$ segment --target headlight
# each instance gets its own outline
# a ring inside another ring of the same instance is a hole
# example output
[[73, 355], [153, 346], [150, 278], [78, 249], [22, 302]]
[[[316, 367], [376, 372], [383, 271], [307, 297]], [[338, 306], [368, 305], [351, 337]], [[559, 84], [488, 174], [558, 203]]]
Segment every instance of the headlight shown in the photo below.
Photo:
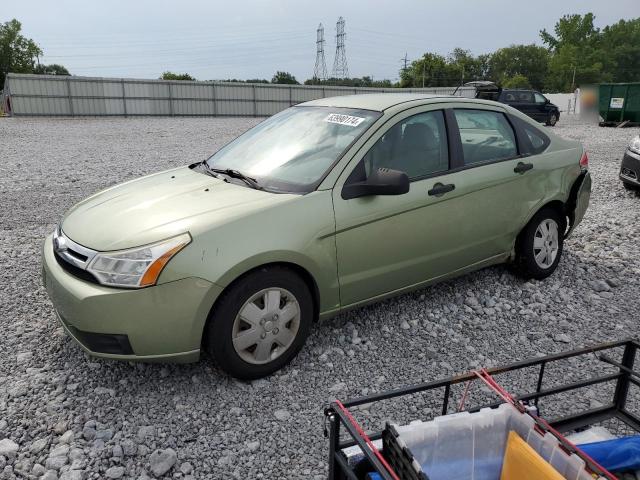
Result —
[[88, 271], [94, 275], [101, 284], [111, 286], [137, 288], [155, 285], [161, 272], [170, 259], [183, 248], [190, 243], [191, 239], [189, 233], [184, 234], [153, 244], [126, 250], [98, 253], [87, 267]]
[[640, 136], [635, 136], [630, 142], [628, 146], [629, 150], [630, 150], [638, 154], [640, 154]]

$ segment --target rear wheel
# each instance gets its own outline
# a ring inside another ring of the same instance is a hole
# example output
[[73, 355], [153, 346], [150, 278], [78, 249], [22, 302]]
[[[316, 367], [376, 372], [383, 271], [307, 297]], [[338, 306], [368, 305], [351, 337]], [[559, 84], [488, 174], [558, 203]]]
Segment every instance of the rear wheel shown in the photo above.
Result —
[[283, 367], [296, 355], [303, 345], [309, 332], [313, 316], [313, 303], [311, 295], [303, 279], [291, 270], [279, 267], [261, 268], [247, 275], [229, 288], [221, 297], [210, 317], [205, 335], [207, 349], [221, 368], [229, 374], [237, 378], [249, 380], [267, 376]]
[[548, 117], [546, 123], [546, 125], [551, 126], [555, 126], [555, 123], [556, 125], [558, 119], [556, 114], [555, 113], [551, 113]]
[[553, 208], [545, 208], [535, 215], [521, 233], [516, 243], [516, 259], [515, 263], [516, 271], [522, 276], [526, 278], [544, 279], [554, 272], [560, 260], [563, 249], [564, 234], [566, 227], [566, 219]]
[[636, 193], [640, 191], [640, 187], [637, 186], [632, 184], [627, 183], [623, 181], [624, 182], [622, 182], [625, 189], [629, 191], [636, 192]]

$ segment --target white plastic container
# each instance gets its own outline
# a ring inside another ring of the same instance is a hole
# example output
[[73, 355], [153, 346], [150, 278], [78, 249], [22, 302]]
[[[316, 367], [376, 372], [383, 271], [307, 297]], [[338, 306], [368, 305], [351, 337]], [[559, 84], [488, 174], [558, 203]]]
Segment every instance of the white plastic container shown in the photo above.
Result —
[[407, 449], [414, 458], [414, 465], [418, 464], [430, 480], [499, 480], [509, 431], [515, 431], [522, 438], [560, 473], [568, 480], [582, 480], [593, 477], [586, 473], [584, 461], [575, 454], [569, 455], [561, 447], [555, 436], [549, 433], [543, 435], [534, 429], [535, 421], [531, 416], [521, 413], [510, 404], [503, 404], [495, 409], [484, 409], [472, 414], [465, 412], [439, 417], [429, 422], [420, 422], [402, 426], [392, 425], [398, 435], [396, 440], [400, 449]]

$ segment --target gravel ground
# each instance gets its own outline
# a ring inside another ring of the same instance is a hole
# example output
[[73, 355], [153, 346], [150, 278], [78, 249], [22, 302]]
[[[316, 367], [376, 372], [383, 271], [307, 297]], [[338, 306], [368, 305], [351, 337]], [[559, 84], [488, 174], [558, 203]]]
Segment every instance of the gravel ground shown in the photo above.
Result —
[[[468, 370], [477, 366], [488, 366], [637, 334], [640, 261], [640, 198], [624, 190], [616, 176], [625, 144], [639, 130], [600, 128], [565, 118], [553, 131], [586, 143], [594, 182], [591, 206], [584, 221], [565, 246], [565, 253], [556, 273], [544, 282], [522, 282], [503, 267], [493, 267], [464, 277], [351, 312], [316, 326], [301, 354], [287, 368], [267, 379], [242, 384], [223, 375], [208, 358], [191, 365], [128, 364], [91, 359], [66, 337], [54, 318], [52, 307], [40, 283], [40, 244], [68, 207], [97, 190], [145, 174], [199, 160], [257, 122], [253, 119], [28, 119], [0, 118], [0, 386], [0, 474], [7, 478], [83, 479], [90, 478], [325, 478], [327, 473], [327, 440], [322, 436], [323, 407], [331, 397], [347, 398]], [[405, 420], [417, 414], [415, 404], [395, 413]]]

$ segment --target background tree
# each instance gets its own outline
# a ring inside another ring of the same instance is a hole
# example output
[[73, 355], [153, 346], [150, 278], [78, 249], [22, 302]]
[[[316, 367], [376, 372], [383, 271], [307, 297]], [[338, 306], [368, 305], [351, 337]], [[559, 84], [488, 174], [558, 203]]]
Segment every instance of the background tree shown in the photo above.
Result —
[[591, 12], [584, 15], [564, 15], [556, 24], [554, 28], [555, 36], [543, 29], [540, 33], [542, 40], [547, 46], [552, 56], [549, 65], [549, 74], [545, 83], [546, 89], [553, 91], [571, 91], [576, 84], [591, 83], [596, 83], [610, 80], [611, 75], [603, 70], [603, 52], [601, 48], [602, 41], [599, 29], [594, 26], [594, 16]]
[[180, 74], [168, 71], [164, 71], [160, 78], [160, 79], [165, 80], [176, 80], [195, 81], [196, 79], [187, 73], [184, 73]]
[[631, 82], [640, 80], [640, 17], [629, 21], [622, 20], [612, 25], [604, 27], [601, 33], [600, 46], [602, 50], [602, 55], [603, 69], [610, 73], [612, 82]]
[[505, 88], [522, 89], [528, 89], [532, 88], [531, 84], [526, 76], [519, 74], [509, 77], [503, 77], [501, 82], [501, 86]]
[[518, 87], [521, 88], [532, 88], [540, 90], [544, 87], [545, 81], [548, 73], [550, 56], [548, 50], [542, 47], [532, 44], [528, 45], [513, 45], [499, 49], [492, 54], [488, 60], [488, 78], [502, 85], [507, 80], [520, 82], [518, 83], [523, 84], [522, 78], [525, 77], [530, 87]]
[[420, 59], [413, 61], [407, 69], [403, 69], [400, 74], [400, 87], [427, 87], [450, 86], [457, 84], [458, 74], [457, 69], [450, 64], [445, 57], [438, 54], [427, 52]]
[[300, 84], [296, 79], [291, 73], [282, 71], [277, 71], [274, 75], [271, 81], [272, 84]]
[[45, 64], [39, 64], [34, 67], [33, 74], [54, 75], [58, 75], [69, 76], [70, 74], [68, 70], [64, 66], [57, 64], [43, 65]]
[[4, 88], [4, 84], [6, 76], [9, 72], [18, 73], [33, 73], [37, 57], [43, 53], [42, 51], [34, 41], [21, 35], [21, 23], [15, 19], [0, 25], [0, 89]]
[[313, 78], [305, 80], [304, 85], [318, 85], [337, 86], [360, 87], [390, 88], [396, 86], [389, 79], [375, 80], [370, 76], [362, 76], [364, 77], [342, 78], [341, 79], [335, 78], [330, 78], [325, 80], [321, 80], [317, 78]]

